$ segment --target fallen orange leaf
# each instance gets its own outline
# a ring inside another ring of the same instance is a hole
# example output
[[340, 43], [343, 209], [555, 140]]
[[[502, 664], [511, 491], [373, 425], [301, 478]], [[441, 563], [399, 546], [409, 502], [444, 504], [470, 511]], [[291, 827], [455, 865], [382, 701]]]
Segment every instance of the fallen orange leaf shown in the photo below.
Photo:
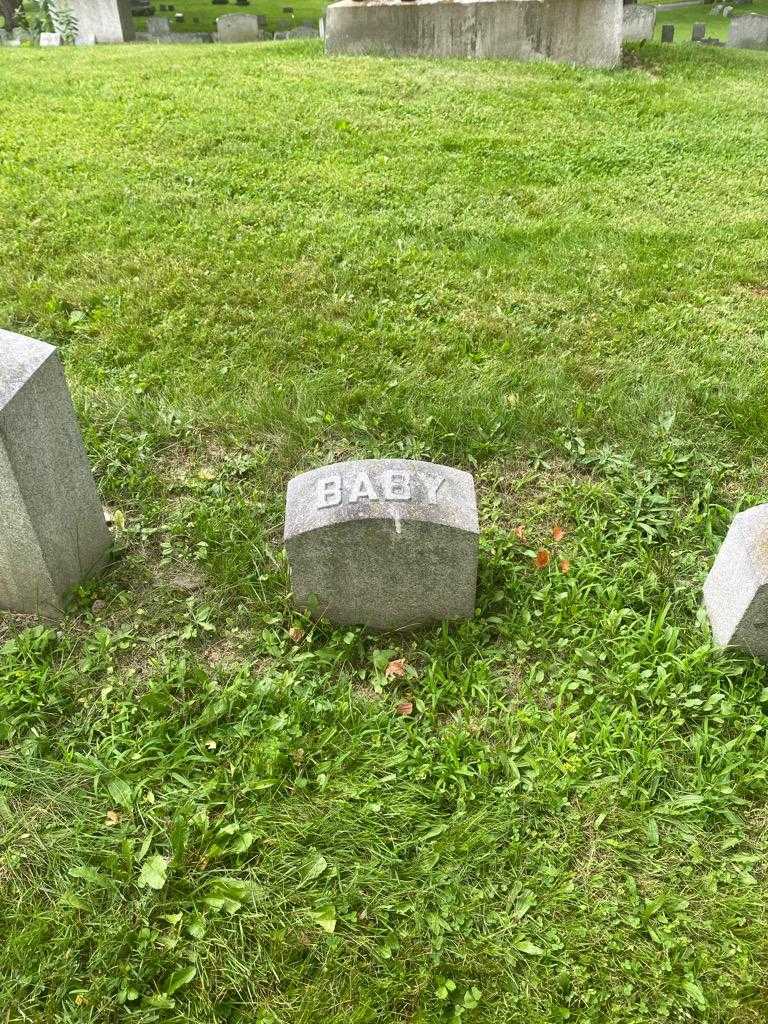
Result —
[[400, 658], [391, 661], [387, 666], [385, 672], [385, 676], [388, 678], [400, 678], [404, 677], [406, 668], [406, 663], [404, 658]]
[[552, 533], [553, 539], [556, 544], [562, 541], [565, 536], [565, 530], [561, 526], [557, 525], [553, 528]]
[[560, 569], [562, 573], [568, 573], [570, 570], [570, 563], [567, 559], [563, 559], [560, 563]]
[[550, 552], [548, 550], [541, 548], [537, 553], [534, 560], [536, 567], [541, 569], [549, 565], [551, 558]]
[[412, 714], [413, 710], [413, 703], [410, 701], [404, 701], [397, 705], [396, 713], [401, 716], [408, 716]]

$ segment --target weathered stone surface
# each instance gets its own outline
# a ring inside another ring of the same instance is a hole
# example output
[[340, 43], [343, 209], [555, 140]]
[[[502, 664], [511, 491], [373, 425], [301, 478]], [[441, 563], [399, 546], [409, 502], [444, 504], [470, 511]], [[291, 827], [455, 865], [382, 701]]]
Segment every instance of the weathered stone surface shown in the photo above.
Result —
[[289, 39], [315, 38], [319, 38], [319, 29], [310, 25], [302, 24], [290, 30], [286, 34], [286, 38]]
[[768, 49], [768, 15], [750, 14], [744, 14], [732, 19], [727, 43], [729, 47], [753, 49]]
[[44, 32], [40, 34], [39, 41], [39, 45], [42, 47], [57, 47], [62, 45], [62, 37], [60, 33], [56, 32]]
[[405, 4], [397, 0], [339, 0], [327, 7], [325, 15], [325, 47], [328, 54], [374, 54], [388, 56], [511, 58], [519, 60], [552, 60], [589, 66], [609, 68], [619, 64], [621, 56], [623, 6], [621, 0], [420, 0]]
[[288, 486], [284, 540], [290, 561], [294, 598], [298, 606], [342, 624], [358, 624], [381, 630], [405, 629], [423, 623], [471, 616], [474, 610], [479, 532], [474, 484], [470, 474], [444, 466], [409, 460], [387, 459], [345, 462], [326, 466], [293, 478]]
[[0, 607], [55, 618], [60, 614], [67, 592], [102, 563], [112, 542], [82, 443], [59, 357], [54, 348], [39, 341], [0, 330]]
[[701, 42], [706, 36], [706, 23], [694, 23], [692, 27], [692, 42]]
[[674, 42], [675, 27], [674, 25], [666, 24], [662, 26], [661, 35], [661, 42], [670, 44]]
[[156, 37], [170, 35], [171, 31], [169, 18], [157, 16], [152, 16], [147, 19], [147, 31], [150, 36]]
[[623, 42], [631, 42], [650, 41], [653, 37], [656, 20], [656, 8], [650, 5], [638, 4], [629, 4], [623, 7]]
[[704, 586], [704, 599], [715, 642], [720, 646], [731, 646], [742, 649], [755, 656], [768, 660], [768, 503], [749, 509], [735, 516]]
[[67, 5], [72, 11], [76, 19], [78, 35], [85, 38], [94, 37], [97, 43], [119, 43], [134, 40], [134, 29], [128, 0], [67, 0]]
[[259, 41], [264, 39], [265, 16], [236, 13], [222, 15], [216, 20], [219, 43], [234, 43]]

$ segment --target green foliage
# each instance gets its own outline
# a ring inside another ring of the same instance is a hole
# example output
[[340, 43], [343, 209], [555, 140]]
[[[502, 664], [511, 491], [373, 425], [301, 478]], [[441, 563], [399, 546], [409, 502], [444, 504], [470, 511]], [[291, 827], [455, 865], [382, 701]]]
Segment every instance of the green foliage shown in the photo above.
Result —
[[[764, 197], [758, 187], [766, 153], [755, 115], [765, 104], [765, 54], [644, 47], [643, 66], [610, 74], [506, 62], [326, 60], [314, 43], [250, 47], [108, 47], [62, 52], [0, 51], [0, 90], [7, 99], [0, 131], [0, 324], [60, 344], [87, 443], [118, 536], [114, 564], [75, 594], [69, 616], [54, 627], [0, 618], [0, 1009], [13, 1020], [471, 1024], [727, 1024], [765, 1021], [768, 696], [764, 666], [712, 649], [699, 601], [702, 580], [735, 509], [766, 498]], [[392, 638], [308, 623], [292, 611], [281, 533], [285, 479], [332, 458], [402, 454], [452, 462], [475, 472], [483, 526], [478, 615], [466, 623]], [[406, 659], [404, 675], [386, 675], [394, 658]], [[534, 566], [540, 547], [553, 553], [546, 568]]]
[[76, 17], [71, 8], [54, 0], [21, 0], [21, 5], [18, 12], [20, 24], [28, 30], [37, 40], [43, 32], [59, 32], [62, 36], [63, 42], [73, 44], [77, 36], [78, 27]]
[[74, 44], [78, 34], [78, 22], [73, 10], [64, 4], [55, 3], [51, 12], [51, 19], [55, 30], [61, 34], [63, 42], [70, 45]]
[[53, 0], [22, 0], [18, 12], [19, 23], [29, 31], [37, 40], [43, 32], [50, 32], [54, 30], [52, 16]]

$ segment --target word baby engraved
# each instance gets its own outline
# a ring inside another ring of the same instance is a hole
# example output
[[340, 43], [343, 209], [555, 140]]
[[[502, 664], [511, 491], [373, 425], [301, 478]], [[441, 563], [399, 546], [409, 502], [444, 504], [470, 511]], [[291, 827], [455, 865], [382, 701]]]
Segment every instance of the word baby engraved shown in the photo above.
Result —
[[401, 469], [389, 469], [381, 472], [378, 479], [372, 472], [360, 471], [346, 477], [337, 472], [317, 479], [317, 494], [316, 507], [320, 509], [338, 506], [345, 501], [352, 504], [365, 500], [372, 501], [410, 501], [420, 498], [430, 504], [435, 504], [445, 484], [445, 477], [424, 472]]

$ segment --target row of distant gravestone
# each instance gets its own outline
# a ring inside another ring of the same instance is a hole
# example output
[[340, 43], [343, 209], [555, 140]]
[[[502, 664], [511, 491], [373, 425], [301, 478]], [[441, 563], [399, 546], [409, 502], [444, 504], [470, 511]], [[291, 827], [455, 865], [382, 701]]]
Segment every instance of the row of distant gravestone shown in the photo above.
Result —
[[[479, 528], [474, 482], [469, 473], [442, 465], [402, 459], [380, 459], [339, 463], [314, 469], [288, 482], [284, 536], [291, 571], [294, 602], [300, 609], [339, 624], [359, 624], [375, 630], [401, 630], [427, 623], [473, 617], [475, 607]], [[109, 561], [111, 537], [83, 446], [58, 353], [49, 344], [0, 330], [0, 608], [52, 618], [61, 616], [68, 591]], [[737, 514], [705, 584], [704, 596], [716, 643], [736, 646], [768, 660], [768, 504]]]
[[[727, 45], [736, 48], [753, 49], [768, 49], [768, 16], [750, 13], [731, 20]], [[720, 46], [726, 45], [719, 39], [706, 36], [706, 23], [695, 23], [692, 28], [692, 41], [701, 45]], [[675, 25], [666, 24], [661, 27], [661, 43], [673, 43], [675, 34]], [[712, 13], [730, 17], [734, 10], [734, 5], [716, 4], [712, 9]]]
[[[228, 14], [218, 18], [216, 23], [217, 29], [215, 36], [207, 35], [204, 40], [209, 42], [216, 38], [219, 42], [232, 43], [258, 41], [271, 38], [266, 28], [267, 22], [266, 15], [254, 14]], [[184, 41], [186, 37], [172, 34], [170, 19], [160, 16], [152, 16], [147, 19], [147, 29], [146, 38], [156, 41]], [[278, 39], [310, 38], [319, 36], [319, 31], [316, 26], [306, 22], [301, 25], [291, 28], [289, 22], [279, 21], [277, 30], [272, 38]], [[293, 8], [283, 8], [284, 12], [293, 12]], [[184, 16], [177, 13], [175, 18], [179, 19]]]

